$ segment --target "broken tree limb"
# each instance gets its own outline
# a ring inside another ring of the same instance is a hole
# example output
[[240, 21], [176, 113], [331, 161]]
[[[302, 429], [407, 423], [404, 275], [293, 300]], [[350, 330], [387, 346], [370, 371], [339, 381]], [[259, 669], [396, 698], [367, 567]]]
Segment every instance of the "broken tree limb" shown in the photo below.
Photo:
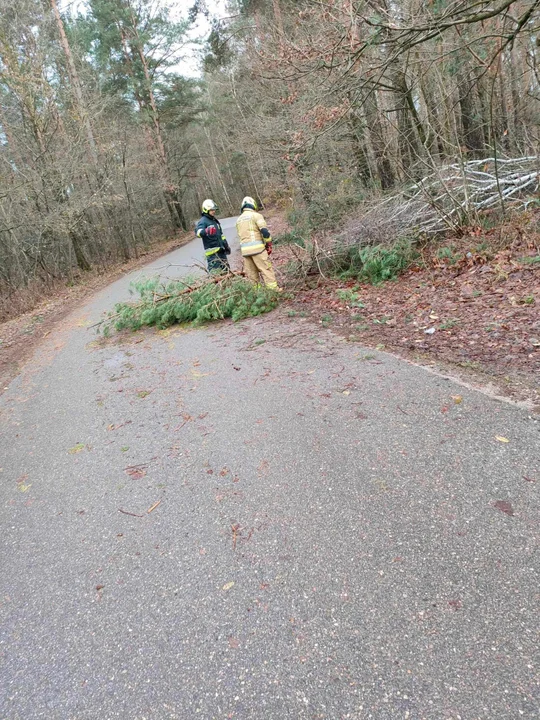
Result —
[[[232, 271], [227, 272], [229, 273], [214, 276], [209, 274], [201, 281], [191, 286], [181, 279], [175, 279], [174, 282], [185, 286], [182, 290], [178, 290], [173, 293], [167, 292], [160, 294], [154, 290], [152, 293], [152, 305], [155, 306], [168, 300], [190, 294], [209, 285], [222, 283], [231, 278], [245, 278], [243, 273]], [[89, 327], [91, 328], [100, 327], [105, 324], [109, 325], [114, 323], [115, 319], [119, 317], [120, 313], [111, 313]], [[135, 308], [139, 306], [141, 301], [130, 302], [132, 303], [123, 303], [122, 305]]]
[[145, 326], [154, 326], [163, 329], [177, 323], [199, 325], [227, 318], [237, 321], [247, 317], [259, 315], [275, 308], [281, 298], [278, 290], [258, 286], [247, 280], [243, 274], [233, 271], [218, 275], [210, 274], [200, 280], [181, 279], [164, 282], [158, 278], [141, 278], [131, 286], [139, 296], [137, 300], [117, 303], [113, 311], [103, 316], [100, 322], [95, 324], [99, 333], [101, 326], [106, 337], [113, 328], [118, 331], [124, 329], [138, 330]]

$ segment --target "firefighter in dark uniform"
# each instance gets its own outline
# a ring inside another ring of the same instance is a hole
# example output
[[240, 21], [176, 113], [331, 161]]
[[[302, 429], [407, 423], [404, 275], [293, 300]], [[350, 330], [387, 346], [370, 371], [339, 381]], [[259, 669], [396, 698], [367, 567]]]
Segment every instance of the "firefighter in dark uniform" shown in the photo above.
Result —
[[221, 225], [215, 216], [218, 208], [212, 199], [206, 199], [202, 205], [202, 214], [196, 226], [196, 233], [198, 237], [202, 239], [209, 273], [227, 273], [230, 269], [229, 263], [227, 257], [231, 252], [230, 247], [222, 231]]

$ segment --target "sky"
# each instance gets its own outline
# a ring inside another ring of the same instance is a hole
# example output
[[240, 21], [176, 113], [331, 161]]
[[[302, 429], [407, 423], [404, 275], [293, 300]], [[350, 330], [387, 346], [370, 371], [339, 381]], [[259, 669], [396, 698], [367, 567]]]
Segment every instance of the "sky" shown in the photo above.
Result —
[[[187, 50], [185, 59], [179, 63], [175, 70], [189, 77], [196, 77], [200, 74], [199, 63], [197, 56], [197, 50], [194, 46]], [[194, 0], [162, 0], [162, 4], [169, 7], [171, 19], [175, 21], [185, 18], [190, 7], [194, 4]], [[210, 31], [210, 23], [202, 16], [200, 16], [195, 26], [189, 33], [189, 37], [194, 40], [208, 35]], [[62, 12], [69, 10], [73, 12], [84, 12], [85, 6], [85, 0], [59, 0], [58, 4]], [[225, 8], [226, 0], [206, 0], [206, 5], [211, 14], [223, 18], [226, 14]]]
[[[199, 63], [195, 51], [183, 62], [179, 64], [178, 68], [181, 73], [189, 77], [195, 77], [200, 74], [199, 67]], [[192, 0], [171, 0], [168, 4], [171, 9], [171, 15], [175, 20], [185, 16], [186, 12], [193, 4]], [[208, 35], [210, 31], [210, 23], [201, 15], [190, 34], [191, 37], [196, 38], [204, 37]], [[206, 0], [206, 4], [209, 11], [219, 17], [223, 17], [226, 15], [225, 8], [225, 0]]]

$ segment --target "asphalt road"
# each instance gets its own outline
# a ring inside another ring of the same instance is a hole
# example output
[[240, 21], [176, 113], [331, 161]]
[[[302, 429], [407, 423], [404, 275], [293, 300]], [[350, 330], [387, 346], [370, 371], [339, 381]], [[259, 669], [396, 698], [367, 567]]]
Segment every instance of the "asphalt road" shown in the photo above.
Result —
[[[0, 399], [1, 443], [0, 718], [6, 720], [284, 719], [458, 720], [536, 718], [540, 717], [539, 554], [540, 424], [524, 412], [382, 353], [370, 351], [283, 312], [248, 321], [191, 329], [149, 330], [99, 342], [89, 326], [127, 292], [129, 278], [123, 278], [78, 311], [40, 349]], [[202, 255], [197, 242], [154, 264], [171, 276]]]

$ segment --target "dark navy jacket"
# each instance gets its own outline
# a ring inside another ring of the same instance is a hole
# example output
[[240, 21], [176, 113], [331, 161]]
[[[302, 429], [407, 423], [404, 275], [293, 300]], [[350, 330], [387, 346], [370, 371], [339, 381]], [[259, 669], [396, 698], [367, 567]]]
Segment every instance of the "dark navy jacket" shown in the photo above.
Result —
[[[195, 229], [197, 236], [202, 239], [206, 255], [210, 256], [220, 251], [230, 254], [230, 249], [227, 241], [223, 234], [221, 226], [218, 220], [206, 213], [203, 213], [197, 224]], [[207, 229], [213, 225], [216, 229], [216, 234], [212, 236], [207, 234]]]

